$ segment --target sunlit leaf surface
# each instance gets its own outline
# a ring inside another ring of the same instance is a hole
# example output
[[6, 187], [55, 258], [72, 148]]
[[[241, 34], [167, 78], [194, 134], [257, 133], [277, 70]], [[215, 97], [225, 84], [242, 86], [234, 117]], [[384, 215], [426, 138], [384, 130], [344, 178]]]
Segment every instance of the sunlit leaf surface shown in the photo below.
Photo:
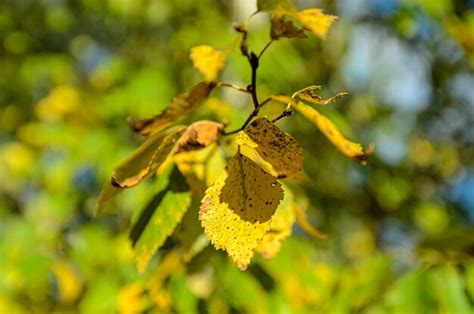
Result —
[[217, 179], [214, 185], [207, 190], [201, 206], [200, 215], [201, 223], [208, 238], [216, 248], [225, 250], [231, 258], [241, 269], [245, 269], [249, 263], [256, 247], [271, 226], [271, 219], [280, 201], [283, 197], [281, 186], [276, 180], [248, 158], [240, 154], [236, 154], [228, 163], [226, 168]]
[[335, 124], [312, 107], [301, 102], [296, 103], [292, 106], [306, 118], [317, 126], [324, 135], [343, 153], [347, 156], [363, 163], [367, 159], [371, 152], [369, 150], [364, 152], [362, 145], [350, 141], [346, 139], [338, 129]]
[[298, 12], [298, 16], [300, 21], [302, 22], [304, 26], [316, 35], [322, 39], [325, 39], [328, 31], [331, 26], [337, 18], [336, 16], [328, 15], [324, 14], [322, 9], [308, 9]]
[[279, 177], [287, 177], [296, 179], [301, 178], [302, 174], [303, 155], [303, 150], [293, 137], [280, 129], [266, 118], [259, 118], [250, 123], [243, 131], [253, 143], [246, 142], [248, 145], [255, 148], [258, 153], [263, 159], [271, 164]]
[[207, 45], [202, 45], [191, 48], [190, 57], [192, 61], [194, 66], [203, 76], [205, 81], [209, 82], [215, 80], [220, 72], [224, 67], [227, 59], [227, 55], [225, 51], [217, 49]]

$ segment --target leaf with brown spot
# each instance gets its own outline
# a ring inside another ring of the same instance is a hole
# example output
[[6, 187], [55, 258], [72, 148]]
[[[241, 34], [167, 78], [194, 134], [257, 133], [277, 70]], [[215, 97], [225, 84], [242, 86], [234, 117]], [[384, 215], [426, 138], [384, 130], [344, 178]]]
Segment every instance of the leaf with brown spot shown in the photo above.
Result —
[[271, 219], [283, 196], [281, 185], [270, 175], [248, 158], [238, 153], [229, 161], [227, 166], [212, 186], [208, 188], [202, 202], [199, 216], [206, 235], [215, 247], [226, 251], [230, 257], [241, 269], [245, 269], [249, 263], [257, 246], [271, 226]]
[[322, 86], [310, 86], [294, 94], [294, 96], [296, 96], [302, 100], [305, 100], [317, 105], [329, 105], [334, 103], [344, 97], [348, 96], [350, 94], [346, 92], [342, 92], [335, 95], [327, 99], [324, 99], [315, 93], [316, 90], [320, 90]]
[[292, 232], [292, 228], [295, 221], [295, 201], [294, 196], [290, 190], [283, 184], [284, 194], [284, 199], [278, 207], [273, 217], [272, 218], [270, 230], [266, 233], [256, 249], [256, 251], [262, 255], [262, 257], [269, 259], [275, 257], [280, 250], [282, 241], [290, 236]]
[[203, 120], [204, 121], [199, 121], [192, 124], [188, 127], [179, 140], [177, 146], [175, 153], [178, 154], [183, 152], [201, 149], [208, 146], [216, 141], [218, 137], [222, 134], [224, 128], [223, 124], [211, 121]]
[[273, 40], [278, 40], [282, 38], [308, 38], [304, 31], [304, 29], [295, 25], [295, 21], [290, 18], [290, 15], [284, 14], [273, 13], [271, 20], [271, 30], [270, 35]]
[[337, 16], [328, 15], [324, 14], [321, 9], [311, 8], [298, 12], [298, 17], [305, 27], [305, 28], [309, 30], [322, 39], [325, 39], [327, 33], [330, 27], [337, 18]]
[[291, 135], [283, 131], [266, 118], [258, 118], [248, 125], [243, 131], [250, 139], [255, 144], [251, 144], [262, 158], [273, 166], [274, 170], [278, 173], [278, 177], [282, 178], [286, 177], [290, 178], [297, 179], [302, 177], [303, 149]]
[[148, 136], [156, 133], [168, 127], [176, 121], [188, 114], [200, 105], [209, 94], [215, 86], [215, 84], [211, 82], [201, 82], [182, 94], [174, 98], [169, 106], [159, 114], [149, 119], [138, 119], [130, 117], [128, 119], [128, 124], [131, 130], [136, 133], [143, 136]]
[[218, 74], [224, 67], [227, 59], [227, 55], [225, 51], [218, 49], [212, 47], [207, 45], [202, 45], [191, 48], [190, 55], [190, 59], [192, 60], [194, 67], [204, 76], [204, 80], [209, 82], [215, 80]]
[[184, 132], [186, 128], [185, 126], [175, 126], [151, 137], [144, 142], [141, 146], [137, 148], [131, 156], [119, 166], [115, 169], [112, 175], [112, 184], [117, 187], [126, 188], [132, 187], [138, 184], [160, 167], [170, 154], [175, 147], [178, 140]]
[[323, 134], [343, 153], [347, 156], [364, 164], [366, 159], [373, 153], [373, 148], [370, 147], [364, 152], [362, 145], [357, 143], [352, 142], [345, 138], [341, 133], [334, 123], [310, 106], [302, 102], [293, 103], [293, 107], [306, 118], [318, 127]]

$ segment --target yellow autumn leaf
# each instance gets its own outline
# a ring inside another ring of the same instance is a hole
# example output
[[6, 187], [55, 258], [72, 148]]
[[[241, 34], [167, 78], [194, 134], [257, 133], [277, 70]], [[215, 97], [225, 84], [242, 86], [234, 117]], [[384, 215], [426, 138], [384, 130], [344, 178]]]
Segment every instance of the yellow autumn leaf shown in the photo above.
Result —
[[283, 104], [292, 105], [297, 102], [293, 99], [294, 98], [284, 95], [273, 95], [271, 96], [272, 100], [279, 102]]
[[173, 99], [170, 105], [159, 114], [149, 119], [138, 119], [129, 117], [127, 121], [130, 129], [134, 132], [143, 136], [148, 136], [156, 133], [168, 127], [179, 119], [188, 114], [196, 108], [201, 105], [204, 100], [210, 93], [215, 86], [215, 84], [211, 82], [201, 82]]
[[305, 100], [314, 104], [319, 105], [329, 105], [334, 103], [344, 97], [349, 95], [349, 93], [345, 92], [338, 93], [335, 95], [327, 99], [324, 99], [315, 93], [315, 91], [320, 90], [322, 86], [309, 86], [299, 91], [294, 94], [294, 98], [296, 96], [302, 100]]
[[298, 17], [305, 27], [306, 28], [322, 39], [325, 39], [327, 33], [329, 29], [332, 24], [337, 18], [336, 16], [328, 15], [324, 14], [322, 10], [315, 8], [311, 8], [298, 12]]
[[299, 27], [295, 24], [295, 20], [291, 19], [290, 15], [284, 14], [273, 13], [271, 19], [271, 30], [270, 35], [273, 40], [278, 40], [282, 38], [307, 38], [303, 28]]
[[186, 128], [185, 126], [175, 126], [148, 139], [139, 147], [134, 152], [130, 157], [114, 170], [112, 177], [112, 184], [117, 187], [126, 188], [135, 186], [156, 170], [164, 162], [175, 147], [178, 140], [184, 132]]
[[278, 207], [273, 217], [272, 218], [270, 230], [265, 234], [262, 240], [255, 250], [265, 258], [274, 258], [280, 250], [282, 241], [290, 236], [292, 232], [292, 228], [295, 221], [295, 212], [294, 208], [295, 204], [294, 196], [288, 188], [283, 184], [284, 194], [284, 199]]
[[216, 141], [218, 137], [223, 133], [224, 125], [220, 123], [212, 121], [203, 120], [194, 123], [189, 126], [178, 141], [177, 148], [175, 154], [188, 151], [197, 150], [208, 146]]
[[250, 143], [250, 146], [255, 148], [261, 158], [270, 163], [280, 178], [287, 177], [297, 179], [302, 177], [303, 149], [292, 136], [280, 129], [266, 118], [258, 118], [248, 125], [243, 131], [253, 143]]
[[160, 313], [170, 313], [172, 308], [173, 302], [172, 296], [166, 288], [166, 281], [170, 275], [184, 272], [182, 258], [177, 250], [173, 250], [165, 255], [156, 269], [149, 278], [148, 283], [148, 293], [153, 301], [157, 311]]
[[328, 236], [317, 229], [310, 223], [306, 214], [306, 210], [302, 208], [300, 204], [296, 204], [293, 208], [296, 221], [299, 227], [309, 235], [315, 238], [322, 239], [326, 239]]
[[145, 286], [139, 282], [135, 282], [130, 284], [123, 286], [120, 290], [117, 296], [117, 307], [118, 313], [122, 314], [126, 314], [141, 313], [143, 312], [152, 305], [151, 301], [145, 292]]
[[211, 242], [216, 248], [225, 250], [233, 261], [242, 269], [246, 268], [254, 254], [254, 250], [271, 226], [271, 218], [283, 197], [281, 186], [271, 175], [267, 173], [247, 157], [237, 153], [229, 162], [226, 168], [217, 179], [213, 186], [208, 189], [202, 201], [199, 217], [205, 233]]
[[215, 80], [218, 74], [224, 67], [227, 59], [227, 55], [225, 51], [217, 49], [207, 45], [202, 45], [191, 48], [190, 54], [190, 58], [192, 61], [194, 66], [203, 76], [205, 81], [209, 82]]
[[178, 168], [180, 173], [185, 177], [186, 181], [190, 187], [194, 197], [198, 197], [204, 193], [207, 187], [205, 178], [206, 162], [215, 146], [203, 149], [191, 151], [186, 151], [176, 155], [174, 158], [175, 163]]
[[70, 264], [63, 260], [58, 260], [52, 265], [52, 270], [58, 282], [59, 293], [60, 297], [62, 303], [73, 303], [80, 295], [82, 291], [83, 286], [81, 281], [78, 275], [71, 266]]
[[343, 153], [347, 156], [362, 163], [364, 163], [368, 156], [373, 152], [370, 148], [364, 152], [362, 145], [357, 143], [352, 142], [346, 139], [338, 129], [335, 124], [312, 107], [301, 102], [297, 102], [292, 106], [306, 118], [317, 126], [324, 135]]

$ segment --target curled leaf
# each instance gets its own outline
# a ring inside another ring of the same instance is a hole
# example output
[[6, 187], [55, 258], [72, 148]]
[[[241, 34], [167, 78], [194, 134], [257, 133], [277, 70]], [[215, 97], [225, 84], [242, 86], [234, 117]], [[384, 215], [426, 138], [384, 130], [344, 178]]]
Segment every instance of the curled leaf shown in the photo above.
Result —
[[292, 105], [296, 103], [296, 101], [291, 97], [284, 95], [273, 95], [271, 96], [272, 100], [279, 102], [283, 104]]
[[216, 248], [225, 250], [233, 261], [242, 269], [246, 268], [250, 261], [255, 249], [265, 234], [271, 228], [271, 219], [280, 201], [283, 197], [281, 186], [276, 180], [248, 158], [238, 153], [229, 162], [226, 168], [220, 175], [212, 186], [208, 188], [202, 202], [199, 216], [206, 235]]
[[215, 84], [211, 82], [201, 82], [182, 94], [174, 98], [169, 106], [159, 114], [149, 119], [138, 119], [130, 117], [128, 119], [129, 126], [132, 131], [143, 136], [148, 136], [158, 132], [168, 127], [177, 120], [188, 114], [200, 105], [209, 94], [215, 86]]
[[203, 76], [205, 81], [209, 82], [215, 80], [219, 72], [224, 68], [227, 58], [227, 54], [222, 50], [217, 49], [207, 45], [202, 45], [191, 48], [190, 57], [192, 61], [194, 66]]
[[324, 14], [321, 9], [311, 8], [313, 9], [308, 9], [298, 12], [298, 17], [305, 27], [306, 28], [322, 39], [325, 39], [327, 33], [329, 29], [332, 24], [337, 18], [336, 16], [328, 15]]
[[335, 95], [327, 99], [324, 99], [315, 93], [316, 90], [320, 90], [322, 86], [310, 86], [302, 90], [295, 93], [294, 96], [296, 96], [302, 100], [305, 100], [317, 105], [328, 105], [332, 104], [336, 102], [342, 98], [349, 95], [350, 94], [346, 92], [342, 92]]
[[176, 145], [178, 140], [184, 132], [186, 128], [185, 126], [175, 126], [163, 132], [159, 133], [148, 139], [139, 147], [134, 152], [127, 160], [114, 170], [112, 177], [112, 183], [115, 187], [126, 188], [135, 186], [156, 170], [166, 159]]
[[362, 145], [348, 140], [343, 136], [334, 123], [310, 106], [298, 101], [297, 103], [293, 104], [293, 107], [306, 118], [317, 126], [324, 135], [343, 153], [347, 156], [364, 164], [369, 155], [373, 152], [373, 148], [369, 148], [364, 152]]
[[248, 136], [251, 141], [250, 146], [255, 148], [259, 155], [266, 161], [270, 163], [280, 178], [287, 177], [297, 179], [302, 177], [303, 149], [292, 136], [280, 129], [266, 118], [260, 118], [255, 120], [244, 129], [244, 133]]
[[187, 151], [197, 150], [208, 146], [213, 143], [217, 140], [218, 136], [222, 134], [224, 128], [223, 124], [211, 121], [203, 120], [204, 121], [199, 121], [192, 124], [188, 127], [179, 140], [177, 145], [176, 154]]

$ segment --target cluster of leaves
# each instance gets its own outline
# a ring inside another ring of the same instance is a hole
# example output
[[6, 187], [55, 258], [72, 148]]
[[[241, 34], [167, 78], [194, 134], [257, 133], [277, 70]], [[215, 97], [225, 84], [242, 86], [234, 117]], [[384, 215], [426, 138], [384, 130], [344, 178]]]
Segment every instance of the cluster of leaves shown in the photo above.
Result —
[[[293, 223], [299, 217], [302, 228], [313, 234], [319, 235], [307, 222], [304, 215], [295, 204], [290, 188], [278, 181], [283, 178], [298, 179], [302, 177], [303, 149], [293, 137], [276, 126], [274, 122], [291, 115], [294, 109], [311, 122], [345, 155], [363, 164], [372, 151], [371, 146], [364, 151], [361, 145], [350, 141], [343, 136], [334, 123], [318, 111], [315, 107], [333, 104], [348, 93], [340, 93], [326, 100], [316, 94], [321, 86], [310, 86], [296, 92], [291, 96], [274, 95], [260, 102], [257, 95], [257, 71], [261, 57], [272, 42], [285, 38], [307, 38], [307, 30], [323, 40], [336, 17], [324, 14], [320, 9], [297, 10], [289, 0], [259, 0], [257, 12], [267, 12], [271, 18], [270, 41], [258, 55], [250, 49], [248, 41], [248, 22], [234, 25], [234, 29], [239, 33], [240, 52], [248, 61], [252, 75], [251, 83], [245, 88], [229, 83], [216, 81], [219, 73], [224, 67], [229, 53], [234, 52], [232, 43], [222, 50], [206, 45], [198, 46], [191, 49], [190, 57], [195, 67], [202, 75], [204, 80], [172, 100], [171, 104], [159, 114], [149, 119], [128, 118], [130, 130], [146, 139], [131, 156], [114, 170], [110, 181], [106, 182], [100, 196], [97, 213], [101, 212], [108, 201], [125, 188], [134, 187], [153, 174], [171, 173], [168, 185], [150, 202], [151, 210], [137, 220], [131, 235], [135, 250], [135, 258], [138, 269], [143, 272], [156, 251], [175, 230], [188, 210], [192, 210], [193, 199], [199, 198], [205, 190], [200, 206], [199, 219], [209, 241], [218, 249], [223, 249], [240, 269], [246, 269], [256, 250], [266, 257], [272, 257], [278, 252], [280, 241], [290, 234]], [[236, 130], [228, 131], [223, 123], [205, 120], [186, 125], [175, 125], [176, 120], [181, 119], [202, 104], [213, 89], [229, 87], [250, 95], [254, 108], [242, 126]], [[202, 186], [203, 175], [196, 165], [204, 162], [209, 167], [216, 167], [211, 160], [214, 156], [226, 160], [222, 153], [227, 150], [234, 151], [225, 168]], [[273, 102], [285, 103], [287, 107], [281, 114], [271, 120], [266, 117], [258, 117], [262, 107]], [[239, 135], [224, 142], [221, 138], [235, 134]]]

